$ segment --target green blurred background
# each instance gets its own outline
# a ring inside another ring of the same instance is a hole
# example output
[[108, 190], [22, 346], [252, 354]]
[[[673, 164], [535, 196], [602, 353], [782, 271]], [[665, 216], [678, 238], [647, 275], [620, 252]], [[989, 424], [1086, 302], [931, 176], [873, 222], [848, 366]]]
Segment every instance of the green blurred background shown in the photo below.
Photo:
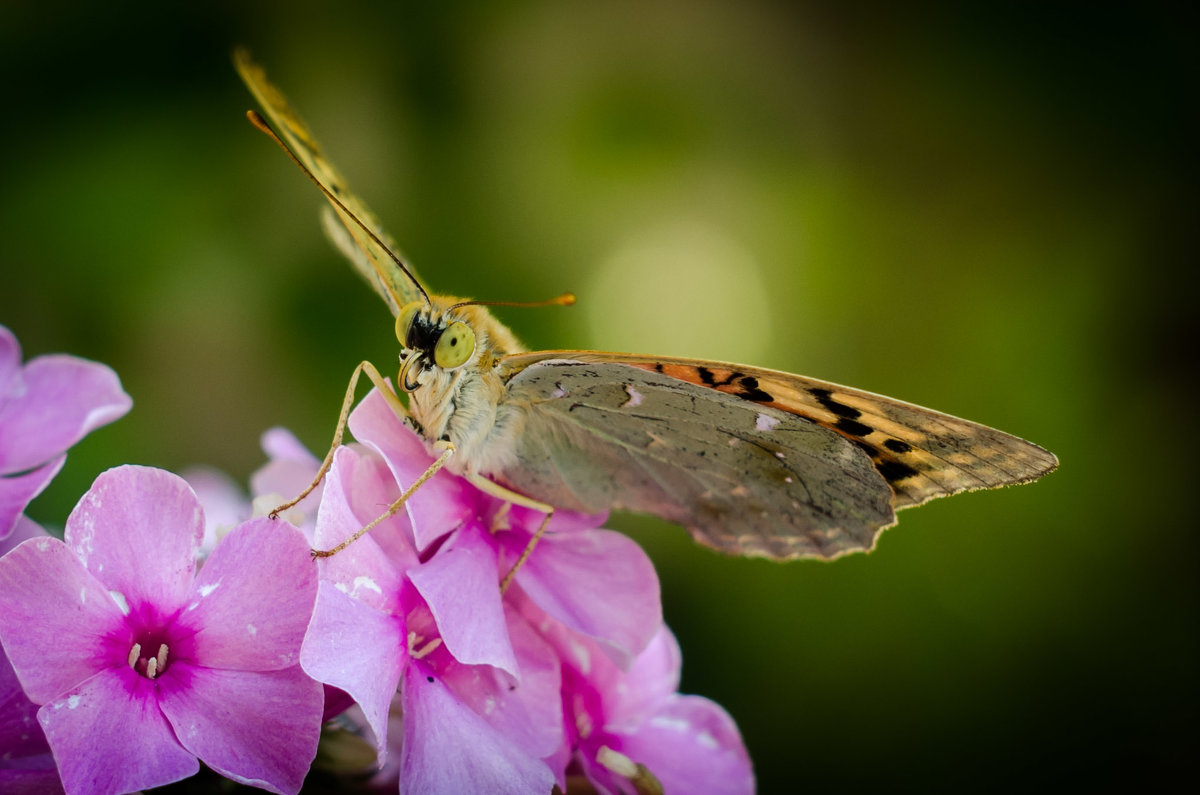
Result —
[[582, 299], [575, 309], [499, 310], [529, 346], [628, 349], [745, 361], [864, 387], [981, 421], [1037, 441], [1061, 456], [1061, 470], [1035, 486], [964, 496], [908, 512], [870, 556], [783, 565], [723, 558], [692, 545], [682, 530], [631, 516], [610, 520], [643, 543], [660, 569], [666, 614], [684, 649], [683, 690], [715, 698], [738, 719], [764, 791], [952, 790], [1153, 785], [1190, 766], [1197, 747], [1196, 521], [1184, 510], [1194, 424], [1184, 413], [1192, 379], [1195, 188], [1183, 155], [1196, 144], [1196, 15], [1169, 4], [816, 4], [699, 2], [339, 4], [298, 13], [290, 3], [216, 3], [189, 13], [149, 3], [80, 4], [69, 16], [55, 3], [9, 2], [0, 6], [0, 72], [3, 82], [0, 321], [16, 332], [28, 356], [64, 350], [113, 365], [136, 402], [131, 415], [82, 442], [31, 515], [58, 527], [99, 470], [127, 461], [174, 469], [205, 462], [244, 480], [262, 460], [257, 435], [277, 423], [324, 451], [348, 375], [362, 357], [394, 370], [389, 313], [325, 242], [316, 222], [319, 195], [241, 115], [252, 103], [229, 64], [234, 43], [249, 45], [434, 289], [490, 299], [539, 299], [570, 288]]

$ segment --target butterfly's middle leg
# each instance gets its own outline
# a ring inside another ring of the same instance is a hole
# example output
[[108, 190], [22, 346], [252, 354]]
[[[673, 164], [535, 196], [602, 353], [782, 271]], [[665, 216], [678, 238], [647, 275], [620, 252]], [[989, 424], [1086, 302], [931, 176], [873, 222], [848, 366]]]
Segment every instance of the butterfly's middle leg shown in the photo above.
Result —
[[342, 441], [349, 413], [353, 405], [359, 377], [364, 373], [400, 418], [407, 417], [407, 409], [393, 391], [387, 381], [373, 364], [363, 360], [355, 369], [349, 381], [335, 431], [332, 444], [319, 469], [312, 481], [300, 494], [290, 501], [276, 507], [270, 513], [271, 518], [275, 518], [281, 513], [296, 505], [311, 493], [320, 483], [330, 468], [335, 453]]
[[500, 583], [501, 595], [507, 590], [517, 572], [529, 557], [544, 534], [555, 511], [553, 506], [533, 499], [504, 487], [486, 478], [476, 474], [468, 474], [467, 477], [470, 482], [482, 491], [511, 503], [532, 509], [543, 513], [544, 517], [538, 529], [531, 538], [516, 561], [502, 579]]

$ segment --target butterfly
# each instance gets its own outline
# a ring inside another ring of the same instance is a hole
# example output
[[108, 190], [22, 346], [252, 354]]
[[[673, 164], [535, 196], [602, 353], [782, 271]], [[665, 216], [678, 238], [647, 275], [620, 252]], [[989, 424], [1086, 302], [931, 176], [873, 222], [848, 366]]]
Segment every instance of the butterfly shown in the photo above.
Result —
[[[243, 49], [235, 53], [235, 66], [296, 159], [331, 202], [322, 215], [326, 232], [391, 309], [401, 350], [397, 385], [408, 395], [407, 416], [437, 458], [430, 472], [443, 465], [504, 499], [546, 511], [539, 537], [555, 508], [594, 513], [617, 509], [652, 514], [686, 527], [698, 542], [728, 554], [783, 559], [807, 557], [832, 558], [848, 552], [871, 549], [882, 530], [896, 523], [896, 511], [960, 492], [1030, 482], [1057, 468], [1057, 457], [1041, 447], [993, 428], [884, 396], [799, 375], [747, 365], [656, 355], [570, 350], [529, 351], [480, 303], [428, 293], [364, 204], [349, 189], [300, 118]], [[360, 365], [403, 417], [405, 408], [372, 365]], [[334, 441], [337, 447], [359, 371], [355, 370]], [[251, 110], [251, 120], [282, 144], [266, 123]]]

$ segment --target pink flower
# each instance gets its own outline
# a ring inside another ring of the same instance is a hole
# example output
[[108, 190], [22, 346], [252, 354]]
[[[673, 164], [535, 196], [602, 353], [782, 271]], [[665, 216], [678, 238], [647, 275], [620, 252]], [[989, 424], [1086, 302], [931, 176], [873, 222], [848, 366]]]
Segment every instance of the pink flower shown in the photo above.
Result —
[[[541, 513], [511, 506], [480, 491], [464, 479], [443, 471], [424, 484], [399, 513], [332, 558], [321, 559], [317, 602], [301, 655], [302, 666], [316, 679], [346, 691], [359, 704], [383, 762], [387, 754], [389, 709], [398, 691], [403, 718], [399, 755], [399, 783], [401, 792], [547, 792], [564, 779], [562, 684], [558, 654], [499, 592], [499, 581], [542, 521]], [[557, 512], [545, 538], [517, 576], [510, 591], [568, 624], [621, 664], [629, 664], [662, 626], [658, 581], [646, 555], [627, 537], [595, 528], [604, 519]], [[373, 455], [346, 448], [338, 450], [326, 482], [315, 533], [317, 548], [333, 547], [382, 512], [433, 461], [422, 442], [373, 391], [350, 416], [351, 432]]]
[[190, 776], [200, 768], [197, 758], [226, 777], [283, 794], [298, 791], [317, 748], [323, 689], [302, 673], [296, 659], [315, 593], [315, 574], [302, 533], [285, 523], [262, 519], [242, 523], [219, 544], [197, 574], [194, 565], [205, 522], [199, 504], [182, 478], [160, 470], [128, 466], [102, 473], [69, 517], [63, 542], [48, 537], [27, 540], [0, 559], [0, 639], [25, 692], [34, 703], [67, 792], [116, 793], [157, 786]]
[[562, 656], [563, 696], [567, 736], [562, 755], [571, 757], [574, 769], [583, 773], [602, 795], [614, 793], [633, 795], [637, 791], [630, 780], [648, 772], [662, 784], [663, 791], [715, 795], [750, 795], [755, 789], [752, 766], [734, 721], [719, 705], [703, 697], [677, 694], [682, 657], [673, 635], [664, 625], [627, 671], [620, 670], [594, 641], [582, 637], [547, 616], [538, 620], [536, 608], [525, 604], [523, 611]]
[[[555, 777], [539, 757], [552, 753], [561, 740], [557, 663], [546, 644], [515, 615], [504, 611], [498, 589], [499, 574], [495, 550], [486, 542], [476, 521], [461, 527], [424, 563], [416, 554], [407, 517], [399, 514], [335, 556], [319, 561], [320, 577], [317, 600], [299, 660], [312, 677], [345, 691], [357, 702], [374, 737], [381, 763], [386, 758], [388, 710], [398, 690], [404, 717], [399, 779], [402, 792], [549, 792]], [[327, 479], [316, 528], [317, 546], [329, 547], [356, 531], [399, 495], [399, 489], [382, 460], [346, 447], [339, 449]], [[527, 673], [518, 683], [517, 671]]]
[[39, 494], [62, 467], [66, 450], [93, 430], [123, 416], [133, 405], [114, 372], [104, 365], [65, 355], [40, 356], [21, 366], [21, 349], [14, 335], [6, 327], [0, 326], [0, 538], [7, 536], [30, 501]]

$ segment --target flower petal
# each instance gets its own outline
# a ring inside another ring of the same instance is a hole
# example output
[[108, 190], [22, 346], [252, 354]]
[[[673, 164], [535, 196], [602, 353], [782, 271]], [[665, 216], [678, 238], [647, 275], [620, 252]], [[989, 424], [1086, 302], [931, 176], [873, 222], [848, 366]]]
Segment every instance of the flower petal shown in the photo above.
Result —
[[515, 676], [520, 676], [509, 636], [498, 585], [499, 579], [496, 550], [477, 522], [472, 522], [453, 535], [431, 559], [409, 571], [408, 576], [429, 607], [447, 649], [460, 663], [493, 665]]
[[[314, 542], [320, 550], [334, 548], [384, 513], [400, 495], [400, 490], [385, 463], [374, 453], [361, 452], [353, 447], [339, 447], [325, 481], [325, 491], [317, 516]], [[370, 532], [369, 537], [390, 559], [393, 568], [400, 572], [419, 562], [412, 540], [410, 523], [406, 513], [400, 512], [379, 523]], [[322, 569], [324, 578], [335, 569], [348, 573], [359, 569], [358, 563], [347, 565], [347, 554], [363, 542], [362, 538], [341, 552], [322, 561], [334, 567]]]
[[[634, 541], [615, 531], [598, 529], [545, 537], [516, 575], [516, 580], [528, 596], [549, 615], [575, 630], [598, 640], [607, 653], [622, 667], [627, 667], [633, 657], [642, 651], [662, 625], [662, 612], [659, 582], [651, 561]], [[523, 534], [513, 533], [501, 538], [509, 559], [516, 560], [528, 539]]]
[[316, 595], [317, 575], [316, 565], [311, 559], [307, 542], [300, 530], [282, 521], [262, 518], [241, 523], [216, 546], [195, 580], [190, 601], [179, 620], [197, 631], [178, 653], [198, 665], [216, 668], [256, 671], [277, 670], [296, 665]]
[[0, 559], [0, 639], [27, 695], [36, 703], [46, 703], [102, 670], [124, 663], [133, 641], [121, 610], [102, 584], [91, 575], [63, 542], [48, 536], [27, 540]]
[[544, 759], [560, 748], [564, 740], [561, 690], [562, 680], [558, 657], [553, 648], [513, 609], [505, 612], [508, 629], [521, 670], [520, 681], [496, 668], [482, 665], [453, 665], [439, 674], [459, 700], [473, 709], [493, 727], [532, 757]]
[[49, 747], [36, 717], [38, 707], [26, 695], [22, 689], [13, 668], [6, 655], [0, 650], [0, 768], [7, 767], [12, 760], [30, 757], [49, 752]]
[[56, 795], [63, 792], [62, 785], [52, 756], [48, 752], [44, 758], [38, 760], [40, 764], [37, 768], [9, 769], [0, 768], [0, 790], [7, 795]]
[[239, 671], [212, 669], [178, 662], [171, 670], [178, 674], [170, 680], [162, 679], [159, 704], [183, 746], [220, 774], [239, 782], [279, 793], [298, 793], [317, 750], [323, 704], [323, 688], [297, 666], [273, 671]]
[[154, 683], [126, 667], [103, 671], [41, 707], [38, 716], [58, 764], [66, 793], [125, 793], [159, 786], [189, 777], [200, 769], [196, 757], [179, 744], [171, 727], [159, 708], [154, 693]]
[[[308, 487], [319, 470], [321, 462], [286, 428], [276, 427], [268, 430], [261, 436], [261, 447], [271, 460], [251, 475], [250, 481], [252, 495], [256, 498], [274, 494], [281, 503], [288, 501]], [[322, 482], [294, 508], [308, 518], [315, 515], [324, 486]]]
[[698, 696], [676, 695], [669, 699], [635, 731], [625, 734], [620, 751], [633, 760], [642, 763], [658, 778], [666, 792], [703, 792], [715, 795], [749, 795], [756, 790], [752, 765], [734, 721], [718, 704]]
[[205, 556], [213, 550], [219, 540], [237, 525], [251, 517], [251, 504], [245, 493], [233, 479], [223, 472], [211, 467], [198, 466], [189, 468], [179, 473], [194, 491], [205, 515], [205, 533], [201, 545], [201, 554]]
[[[359, 404], [349, 417], [349, 427], [356, 439], [380, 454], [387, 463], [399, 485], [404, 489], [417, 480], [433, 461], [422, 441], [395, 413], [377, 390], [372, 390]], [[406, 503], [406, 510], [412, 521], [413, 532], [418, 549], [423, 550], [431, 543], [457, 527], [465, 518], [475, 513], [478, 494], [468, 482], [443, 469], [419, 488]]]
[[359, 704], [375, 738], [381, 763], [386, 753], [388, 708], [399, 683], [402, 669], [408, 660], [403, 619], [375, 609], [343, 592], [332, 583], [320, 582], [312, 618], [300, 654], [301, 665], [308, 675], [319, 681], [345, 691]]
[[554, 775], [544, 763], [528, 755], [471, 709], [456, 698], [450, 690], [423, 665], [414, 662], [405, 672], [403, 687], [404, 725], [403, 757], [401, 765], [400, 791], [407, 793], [485, 793], [523, 795], [530, 793], [549, 793], [555, 782]]
[[65, 453], [43, 466], [20, 475], [0, 477], [0, 539], [5, 538], [17, 524], [21, 515], [30, 502], [39, 494], [60, 471], [66, 459]]
[[192, 490], [182, 478], [163, 470], [134, 466], [121, 466], [102, 473], [69, 516], [65, 528], [65, 541], [92, 573], [109, 588], [120, 593], [135, 612], [152, 605], [159, 613], [169, 614], [183, 604], [193, 579], [196, 556], [204, 531], [203, 512]]
[[0, 405], [0, 425], [5, 431], [0, 436], [0, 472], [12, 472], [32, 468], [62, 453], [93, 430], [122, 416], [131, 408], [132, 400], [123, 390], [116, 374], [105, 365], [66, 355], [47, 355], [30, 360], [15, 378], [10, 378], [8, 400]]
[[13, 530], [8, 536], [0, 539], [0, 556], [10, 551], [24, 541], [34, 538], [50, 537], [48, 533], [38, 524], [26, 516], [19, 517]]
[[679, 686], [682, 661], [682, 656], [674, 634], [663, 624], [649, 644], [635, 659], [629, 669], [621, 676], [619, 685], [606, 688], [601, 695], [607, 726], [616, 730], [633, 725], [639, 725], [665, 701], [674, 696]]
[[13, 380], [20, 368], [21, 360], [21, 349], [18, 341], [13, 333], [6, 327], [0, 324], [0, 404], [7, 397]]

